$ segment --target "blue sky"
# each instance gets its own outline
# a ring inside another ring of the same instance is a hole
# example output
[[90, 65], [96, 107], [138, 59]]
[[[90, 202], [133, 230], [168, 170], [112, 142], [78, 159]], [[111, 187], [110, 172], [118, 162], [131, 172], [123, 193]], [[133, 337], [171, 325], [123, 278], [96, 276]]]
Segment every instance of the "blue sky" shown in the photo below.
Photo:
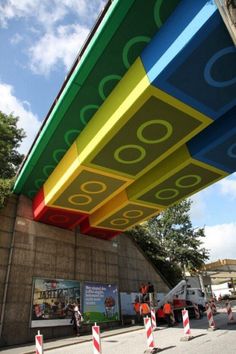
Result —
[[[58, 92], [77, 54], [105, 3], [105, 0], [63, 0], [59, 1], [53, 0], [0, 0], [0, 109], [7, 114], [11, 112], [20, 117], [19, 126], [26, 130], [27, 136], [21, 147], [22, 152], [27, 153], [32, 141]], [[193, 197], [193, 203], [191, 213], [193, 226], [205, 226], [206, 234], [205, 246], [210, 249], [211, 260], [213, 261], [219, 258], [235, 258], [236, 236], [235, 204], [236, 200], [236, 173], [197, 194]]]

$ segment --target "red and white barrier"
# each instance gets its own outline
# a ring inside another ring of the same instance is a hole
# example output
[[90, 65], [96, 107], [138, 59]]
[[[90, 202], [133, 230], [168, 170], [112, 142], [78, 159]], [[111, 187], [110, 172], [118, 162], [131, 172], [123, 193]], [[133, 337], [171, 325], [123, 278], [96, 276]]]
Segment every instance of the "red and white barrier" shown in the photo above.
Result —
[[38, 333], [35, 337], [36, 350], [35, 351], [36, 354], [43, 354], [44, 350], [43, 349], [43, 335], [40, 334], [40, 331], [38, 331]]
[[217, 314], [217, 309], [215, 303], [214, 299], [213, 301], [212, 299], [210, 302], [210, 305], [213, 315]]
[[189, 320], [188, 310], [184, 309], [185, 310], [182, 310], [183, 323], [184, 329], [184, 334], [187, 336], [191, 335], [190, 325]]
[[236, 323], [234, 318], [233, 313], [232, 311], [230, 302], [226, 302], [226, 307], [228, 318], [228, 324], [234, 324]]
[[155, 308], [151, 308], [151, 320], [152, 328], [154, 331], [157, 327], [156, 318]]
[[184, 337], [181, 337], [180, 340], [183, 341], [188, 341], [194, 337], [192, 336], [191, 335], [191, 334], [189, 318], [188, 310], [185, 309], [183, 310], [182, 311], [183, 324], [184, 330]]
[[102, 354], [101, 341], [100, 330], [100, 326], [97, 326], [96, 322], [94, 326], [92, 326], [93, 345], [93, 350], [94, 354]]
[[212, 312], [211, 308], [207, 303], [206, 307], [207, 317], [209, 325], [209, 329], [214, 330], [216, 329], [216, 326]]
[[200, 314], [199, 310], [198, 305], [194, 303], [193, 305], [194, 307], [195, 318], [198, 319], [200, 319]]
[[153, 350], [155, 348], [154, 339], [152, 328], [151, 321], [149, 317], [145, 317], [144, 319], [144, 323], [146, 332], [147, 340], [147, 345], [148, 349]]

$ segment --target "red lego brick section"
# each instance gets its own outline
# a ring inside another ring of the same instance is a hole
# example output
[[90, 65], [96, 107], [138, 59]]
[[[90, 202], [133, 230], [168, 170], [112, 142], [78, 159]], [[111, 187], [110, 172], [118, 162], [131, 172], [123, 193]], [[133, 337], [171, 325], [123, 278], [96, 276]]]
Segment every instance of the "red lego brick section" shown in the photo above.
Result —
[[63, 228], [69, 229], [73, 229], [83, 221], [87, 216], [87, 214], [83, 214], [69, 211], [67, 210], [49, 207], [45, 206], [43, 211], [40, 216], [40, 218], [37, 218], [37, 221]]
[[88, 216], [87, 214], [79, 213], [62, 209], [49, 207], [45, 205], [44, 200], [44, 193], [42, 187], [35, 197], [33, 201], [33, 210], [34, 220], [59, 227], [69, 229], [73, 229]]
[[44, 212], [45, 205], [44, 200], [44, 194], [43, 187], [42, 187], [35, 196], [32, 203], [33, 212], [34, 220], [40, 220], [41, 216]]
[[89, 225], [89, 218], [87, 218], [83, 220], [80, 225], [80, 233], [87, 235], [93, 236], [97, 238], [106, 240], [110, 240], [119, 234], [121, 233], [117, 231], [107, 230], [109, 229], [95, 228]]

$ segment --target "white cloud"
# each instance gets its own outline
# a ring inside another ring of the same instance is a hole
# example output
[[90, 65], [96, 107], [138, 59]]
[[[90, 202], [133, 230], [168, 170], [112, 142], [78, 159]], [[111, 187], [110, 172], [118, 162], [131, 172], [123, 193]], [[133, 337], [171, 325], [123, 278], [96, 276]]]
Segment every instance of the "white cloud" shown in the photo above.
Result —
[[34, 2], [30, 0], [23, 0], [19, 1], [15, 0], [10, 0], [6, 1], [0, 5], [0, 22], [1, 26], [6, 27], [7, 27], [9, 21], [15, 18], [15, 19], [18, 18], [28, 16], [32, 13], [33, 14], [34, 12], [32, 11], [35, 5], [39, 6], [38, 5], [40, 2], [40, 0], [34, 0]]
[[227, 259], [225, 258], [235, 259], [236, 257], [235, 253], [236, 245], [236, 223], [230, 223], [228, 224], [222, 224], [211, 226], [206, 226], [205, 231], [206, 237], [204, 243], [204, 247], [210, 250], [210, 262], [215, 261], [218, 259]]
[[207, 205], [204, 197], [206, 193], [204, 192], [206, 191], [201, 191], [196, 194], [192, 196], [190, 198], [192, 202], [190, 210], [190, 219], [195, 221], [194, 222], [198, 224], [196, 225], [202, 225], [200, 224], [204, 223], [205, 217], [207, 210]]
[[44, 27], [47, 28], [51, 26], [58, 21], [62, 19], [66, 14], [66, 9], [64, 5], [63, 6], [63, 1], [56, 4], [56, 1], [38, 0], [9, 0], [4, 2], [5, 4], [0, 5], [0, 24], [5, 27], [8, 26], [9, 21], [13, 19], [18, 19], [25, 18], [23, 19], [33, 18], [40, 24]]
[[[67, 71], [69, 69], [86, 38], [89, 31], [102, 8], [106, 2], [105, 0], [62, 0], [58, 2], [57, 0], [5, 0], [0, 6], [0, 26], [7, 27], [12, 20], [22, 20], [27, 28], [29, 36], [25, 36], [26, 46], [23, 51], [28, 54], [29, 61], [28, 66], [34, 73], [47, 75], [57, 67], [62, 64]], [[21, 38], [17, 34], [12, 38], [11, 43], [16, 44]], [[65, 26], [65, 21], [71, 24]]]
[[28, 19], [30, 18], [35, 20], [39, 24], [45, 28], [51, 28], [56, 23], [63, 20], [68, 14], [73, 14], [80, 18], [80, 20], [86, 21], [94, 21], [94, 19], [101, 10], [104, 5], [106, 1], [104, 0], [89, 0], [91, 1], [83, 0], [63, 0], [59, 1], [55, 0], [9, 0], [5, 0], [0, 6], [0, 25], [6, 27], [12, 19]]
[[236, 199], [236, 174], [233, 174], [233, 175], [227, 178], [226, 178], [219, 182], [219, 185], [221, 194], [228, 197], [232, 200], [232, 199]]
[[55, 70], [61, 63], [68, 70], [72, 64], [77, 54], [85, 39], [88, 34], [88, 29], [84, 28], [79, 25], [68, 25], [66, 26], [59, 26], [55, 32], [48, 33], [44, 36], [33, 46], [29, 50], [31, 60], [30, 67], [34, 73], [39, 74], [48, 75], [51, 70]]
[[32, 143], [34, 138], [38, 131], [41, 125], [40, 121], [39, 121], [37, 116], [31, 112], [29, 103], [26, 101], [20, 101], [14, 94], [13, 86], [0, 82], [0, 109], [3, 113], [8, 114], [12, 113], [20, 118], [18, 122], [18, 127], [23, 128], [27, 135], [27, 136], [23, 141], [19, 149], [20, 152], [26, 154], [28, 151]]
[[14, 45], [18, 44], [19, 43], [23, 40], [23, 36], [18, 33], [15, 33], [17, 34], [13, 34], [15, 35], [11, 38], [10, 43]]

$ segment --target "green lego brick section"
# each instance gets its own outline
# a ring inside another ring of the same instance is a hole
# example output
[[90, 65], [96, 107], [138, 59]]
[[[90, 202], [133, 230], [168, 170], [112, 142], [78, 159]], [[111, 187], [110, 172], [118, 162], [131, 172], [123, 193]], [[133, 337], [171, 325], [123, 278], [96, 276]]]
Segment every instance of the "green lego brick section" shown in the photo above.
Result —
[[[76, 95], [79, 91], [80, 87], [76, 82], [79, 73], [83, 78], [87, 72], [88, 75], [88, 69], [86, 66], [86, 73], [83, 72], [84, 63], [91, 58], [90, 52], [93, 51], [93, 46], [97, 45], [97, 41], [98, 39], [105, 44], [106, 42], [106, 37], [112, 35], [112, 30], [104, 31], [104, 27], [106, 28], [109, 17], [116, 16], [116, 14], [122, 19], [126, 12], [124, 8], [120, 9], [119, 2], [118, 0], [113, 2], [97, 31], [88, 46], [77, 67], [65, 87], [40, 134], [19, 175], [14, 186], [14, 191], [19, 194], [20, 192], [32, 197], [44, 182], [46, 177], [44, 173], [38, 173], [35, 182], [32, 183], [32, 179], [35, 174], [35, 169], [49, 166], [56, 167], [50, 154], [48, 154], [47, 144], [53, 145], [55, 137], [59, 141], [60, 137], [58, 136], [56, 128], [65, 115], [69, 107]], [[66, 134], [66, 141], [70, 144], [72, 143], [70, 139], [73, 139], [72, 134]], [[130, 6], [134, 0], [124, 2], [126, 6]], [[75, 137], [79, 134], [76, 128], [74, 132]], [[92, 60], [93, 64], [96, 57], [95, 52]], [[110, 23], [114, 29], [113, 21]], [[117, 19], [117, 25], [119, 25], [118, 17]], [[95, 51], [99, 54], [97, 50]]]
[[105, 100], [113, 89], [161, 26], [173, 11], [181, 0], [150, 0], [146, 2], [138, 0], [118, 0], [113, 2], [92, 39], [58, 100], [27, 159], [17, 179], [14, 189], [15, 193], [22, 193], [30, 197], [34, 196], [54, 169], [70, 146]]

